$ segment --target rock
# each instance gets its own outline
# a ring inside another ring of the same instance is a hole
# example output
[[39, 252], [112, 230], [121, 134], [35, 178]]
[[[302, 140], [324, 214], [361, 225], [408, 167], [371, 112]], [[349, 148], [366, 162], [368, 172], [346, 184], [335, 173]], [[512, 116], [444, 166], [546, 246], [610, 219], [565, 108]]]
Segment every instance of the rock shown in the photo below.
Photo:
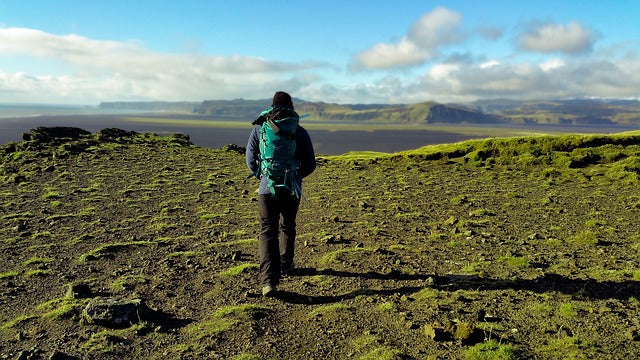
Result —
[[459, 340], [465, 340], [469, 338], [472, 334], [475, 329], [475, 328], [472, 324], [465, 322], [459, 322], [455, 328], [455, 330], [454, 337]]
[[142, 299], [134, 299], [130, 300], [114, 298], [96, 297], [89, 302], [83, 311], [83, 316], [88, 322], [109, 327], [126, 327], [130, 325], [144, 320], [150, 316], [153, 312], [144, 302]]
[[88, 298], [92, 297], [93, 294], [91, 290], [87, 284], [72, 284], [68, 286], [67, 292], [67, 296], [71, 298], [77, 299]]
[[427, 324], [426, 324], [423, 331], [426, 336], [431, 339], [435, 341], [442, 342], [451, 340], [451, 336], [441, 328], [432, 326], [433, 325]]
[[139, 133], [132, 131], [128, 131], [115, 128], [107, 128], [101, 130], [97, 133], [99, 141], [105, 141], [114, 142], [121, 141], [122, 138], [128, 138], [136, 136]]
[[8, 181], [10, 183], [15, 184], [19, 184], [26, 181], [27, 180], [25, 176], [21, 174], [13, 174], [9, 176]]
[[331, 244], [335, 242], [336, 241], [336, 237], [333, 235], [326, 235], [328, 236], [324, 236], [321, 240], [321, 242], [328, 244]]
[[235, 144], [229, 144], [220, 148], [221, 150], [229, 152], [236, 152], [241, 154], [245, 154], [246, 150], [246, 148]]
[[59, 351], [55, 351], [49, 356], [48, 360], [70, 360], [77, 359], [74, 357]]
[[72, 127], [39, 127], [29, 131], [31, 132], [22, 134], [23, 140], [28, 141], [34, 141], [38, 143], [55, 143], [59, 139], [68, 139], [77, 140], [83, 136], [90, 135], [91, 133], [83, 129]]

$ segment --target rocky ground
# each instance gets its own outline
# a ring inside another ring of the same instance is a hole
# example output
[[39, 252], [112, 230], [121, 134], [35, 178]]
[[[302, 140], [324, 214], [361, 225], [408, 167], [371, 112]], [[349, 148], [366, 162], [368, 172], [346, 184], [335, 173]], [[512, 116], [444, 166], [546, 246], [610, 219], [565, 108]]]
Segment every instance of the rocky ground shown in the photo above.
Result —
[[[572, 166], [504, 162], [464, 150], [437, 156], [416, 153], [376, 159], [320, 158], [317, 171], [306, 180], [299, 216], [295, 273], [283, 279], [278, 297], [261, 298], [257, 280], [257, 253], [256, 182], [248, 179], [242, 149], [232, 146], [217, 150], [192, 147], [185, 136], [159, 137], [107, 129], [94, 135], [68, 129], [57, 135], [45, 130], [31, 132], [22, 143], [3, 145], [0, 154], [0, 358], [45, 359], [157, 358], [162, 359], [424, 359], [637, 358], [640, 354], [640, 197], [637, 168], [626, 168], [625, 176], [611, 176], [617, 160], [639, 152], [637, 143], [618, 146], [619, 158], [606, 162], [601, 157]], [[128, 313], [116, 315], [104, 303], [129, 305]]]

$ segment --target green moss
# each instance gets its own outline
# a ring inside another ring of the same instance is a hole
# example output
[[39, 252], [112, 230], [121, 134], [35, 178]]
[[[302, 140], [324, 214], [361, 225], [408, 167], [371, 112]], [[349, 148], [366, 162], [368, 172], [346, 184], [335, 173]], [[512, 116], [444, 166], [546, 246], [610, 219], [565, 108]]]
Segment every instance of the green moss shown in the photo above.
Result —
[[116, 334], [116, 332], [112, 330], [104, 330], [96, 333], [92, 334], [88, 340], [80, 346], [80, 349], [85, 352], [92, 353], [115, 354], [118, 348], [117, 345], [126, 340], [122, 337]]
[[257, 269], [259, 264], [255, 263], [245, 263], [225, 270], [220, 272], [219, 275], [227, 277], [232, 277], [240, 274], [252, 269]]
[[185, 328], [185, 332], [188, 336], [199, 340], [220, 334], [221, 333], [228, 331], [234, 327], [239, 321], [234, 319], [220, 318], [208, 319], [210, 320], [201, 321], [197, 323], [191, 324]]
[[0, 272], [0, 279], [7, 279], [17, 277], [19, 274], [19, 272], [15, 271], [10, 271], [6, 272]]
[[490, 340], [473, 346], [465, 351], [465, 359], [470, 360], [514, 360], [518, 358], [515, 353], [512, 346], [507, 344], [502, 344], [494, 340]]
[[30, 270], [25, 272], [24, 275], [27, 277], [42, 277], [47, 276], [53, 274], [53, 271], [49, 270], [45, 270], [37, 269], [35, 270]]
[[238, 246], [246, 246], [253, 245], [257, 244], [258, 240], [256, 239], [241, 239], [243, 240], [226, 241], [218, 242], [214, 242], [208, 245], [211, 247], [227, 246], [231, 247]]
[[309, 317], [334, 317], [339, 315], [336, 315], [345, 311], [349, 310], [349, 308], [346, 304], [340, 303], [333, 303], [335, 304], [321, 305], [316, 307], [308, 313]]
[[38, 305], [36, 306], [36, 310], [42, 313], [41, 317], [45, 319], [52, 320], [67, 318], [69, 318], [79, 313], [85, 304], [84, 300], [70, 298], [64, 297], [66, 298], [57, 298]]
[[598, 240], [596, 234], [590, 231], [584, 231], [577, 234], [567, 239], [570, 244], [582, 246], [593, 246], [597, 244]]
[[388, 346], [381, 346], [376, 348], [375, 348], [359, 358], [361, 360], [392, 360], [399, 359], [403, 353], [401, 350]]
[[567, 318], [573, 318], [577, 316], [577, 311], [574, 304], [570, 303], [564, 303], [560, 305], [559, 312], [560, 315]]
[[381, 312], [397, 313], [398, 311], [397, 305], [395, 303], [391, 302], [385, 302], [378, 305], [378, 310]]
[[495, 216], [495, 213], [492, 211], [488, 209], [476, 209], [478, 210], [471, 211], [469, 214], [469, 216], [475, 217], [488, 216]]
[[585, 354], [585, 349], [593, 347], [591, 343], [583, 341], [576, 336], [559, 336], [559, 337], [551, 339], [548, 344], [536, 350], [543, 358], [554, 359], [582, 359], [586, 360], [591, 358]]
[[152, 246], [160, 244], [156, 241], [134, 241], [130, 242], [124, 242], [120, 243], [106, 244], [92, 250], [88, 253], [82, 254], [79, 260], [81, 262], [90, 261], [103, 256], [109, 253], [113, 253], [130, 247], [143, 246]]
[[38, 316], [30, 315], [21, 315], [16, 318], [12, 320], [8, 321], [4, 323], [0, 326], [0, 329], [9, 329], [13, 328], [22, 323], [29, 321], [29, 320], [37, 317]]
[[137, 285], [142, 285], [146, 284], [150, 281], [146, 276], [142, 275], [125, 275], [119, 277], [111, 283], [111, 288], [119, 291], [125, 289], [133, 288]]
[[530, 267], [530, 263], [529, 258], [525, 256], [521, 257], [506, 256], [498, 259], [498, 261], [507, 264], [509, 267], [522, 269]]
[[243, 353], [234, 356], [229, 360], [259, 360], [263, 358], [258, 355], [247, 353]]
[[37, 257], [33, 257], [29, 259], [24, 261], [23, 264], [26, 266], [36, 264], [41, 264], [53, 262], [56, 259], [52, 258], [45, 258]]

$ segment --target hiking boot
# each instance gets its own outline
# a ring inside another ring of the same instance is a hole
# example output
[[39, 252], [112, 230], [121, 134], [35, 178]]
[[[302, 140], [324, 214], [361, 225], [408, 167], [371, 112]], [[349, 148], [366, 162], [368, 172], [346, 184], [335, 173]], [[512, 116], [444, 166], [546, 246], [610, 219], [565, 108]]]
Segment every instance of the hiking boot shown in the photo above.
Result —
[[293, 275], [295, 268], [294, 263], [290, 263], [292, 264], [288, 266], [281, 266], [281, 272], [282, 276]]
[[267, 285], [263, 287], [262, 288], [262, 295], [265, 297], [271, 297], [276, 295], [277, 290], [276, 286], [272, 285]]

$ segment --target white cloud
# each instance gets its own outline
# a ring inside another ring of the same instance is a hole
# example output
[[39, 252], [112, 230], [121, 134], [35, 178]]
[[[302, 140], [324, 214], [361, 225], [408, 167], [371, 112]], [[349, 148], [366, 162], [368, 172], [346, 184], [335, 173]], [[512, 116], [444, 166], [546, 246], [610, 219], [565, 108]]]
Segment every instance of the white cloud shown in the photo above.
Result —
[[563, 67], [564, 65], [565, 67], [565, 61], [561, 59], [557, 58], [553, 58], [540, 64], [540, 68], [544, 71], [546, 72]]
[[351, 65], [353, 69], [386, 69], [398, 66], [402, 66], [420, 64], [436, 56], [441, 46], [458, 42], [462, 38], [458, 31], [461, 21], [461, 15], [442, 6], [423, 16], [411, 26], [407, 34], [399, 42], [390, 44], [386, 43], [379, 43], [356, 55], [355, 64]]
[[549, 53], [554, 52], [559, 52], [572, 54], [590, 51], [596, 38], [596, 34], [579, 23], [572, 20], [567, 26], [551, 23], [544, 24], [521, 34], [518, 39], [518, 44], [522, 49], [535, 52]]
[[451, 77], [452, 73], [459, 70], [460, 66], [457, 64], [450, 64], [444, 63], [446, 64], [437, 64], [430, 68], [428, 72], [428, 76], [433, 79], [438, 81], [439, 80], [443, 80]]
[[493, 59], [479, 65], [481, 69], [485, 69], [500, 65], [500, 62], [494, 59]]
[[0, 57], [19, 56], [30, 56], [70, 65], [74, 71], [60, 75], [42, 74], [0, 73], [0, 90], [5, 94], [32, 94], [36, 101], [47, 101], [53, 98], [82, 99], [97, 101], [113, 99], [152, 99], [173, 100], [263, 96], [265, 88], [270, 92], [272, 85], [286, 83], [294, 74], [304, 80], [306, 71], [324, 67], [327, 65], [312, 62], [294, 63], [271, 61], [256, 57], [235, 55], [231, 56], [167, 54], [152, 51], [137, 43], [128, 43], [91, 39], [77, 35], [55, 35], [33, 29], [17, 28], [0, 28]]

